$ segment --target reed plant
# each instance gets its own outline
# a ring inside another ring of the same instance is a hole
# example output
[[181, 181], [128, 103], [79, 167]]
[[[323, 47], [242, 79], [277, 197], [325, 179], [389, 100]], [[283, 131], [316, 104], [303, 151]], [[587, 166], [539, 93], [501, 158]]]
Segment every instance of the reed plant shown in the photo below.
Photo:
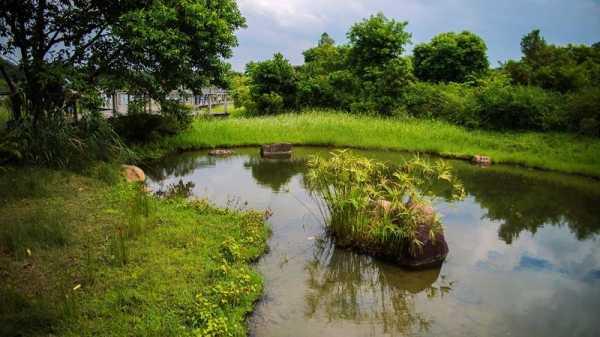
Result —
[[[310, 169], [306, 179], [316, 198], [320, 203], [327, 230], [339, 245], [357, 248], [375, 255], [393, 255], [406, 248], [415, 253], [423, 245], [418, 236], [419, 228], [424, 222], [422, 210], [435, 198], [432, 189], [433, 183], [441, 183], [450, 186], [452, 199], [461, 199], [464, 195], [464, 190], [461, 184], [452, 174], [450, 166], [442, 160], [431, 162], [417, 156], [398, 166], [391, 166], [384, 163], [358, 156], [346, 150], [334, 151], [330, 158], [314, 157], [308, 163]], [[433, 240], [442, 230], [442, 224], [435, 215], [428, 224], [429, 237]]]

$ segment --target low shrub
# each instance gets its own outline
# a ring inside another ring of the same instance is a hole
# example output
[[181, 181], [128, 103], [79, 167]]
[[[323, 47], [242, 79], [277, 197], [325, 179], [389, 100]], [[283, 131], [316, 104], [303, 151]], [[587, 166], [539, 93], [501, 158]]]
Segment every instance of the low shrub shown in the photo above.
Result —
[[182, 128], [179, 122], [175, 117], [152, 114], [135, 114], [133, 115], [127, 115], [110, 118], [110, 123], [114, 128], [117, 134], [125, 141], [129, 143], [143, 143], [163, 136], [176, 134]]
[[581, 91], [569, 94], [566, 100], [566, 109], [568, 113], [570, 131], [578, 132], [585, 135], [600, 137], [600, 88], [589, 88]]
[[254, 114], [263, 115], [267, 115], [276, 114], [282, 112], [284, 108], [284, 101], [282, 96], [277, 93], [273, 92], [269, 92], [261, 95], [254, 98], [254, 104], [255, 109], [253, 112]]
[[29, 120], [24, 120], [15, 128], [9, 134], [2, 142], [6, 144], [11, 144], [13, 155], [11, 159], [15, 161], [21, 160], [27, 163], [60, 168], [82, 168], [91, 162], [99, 161], [123, 160], [130, 157], [131, 153], [122, 142], [119, 136], [105, 119], [97, 115], [86, 115], [76, 124], [63, 119], [40, 120], [35, 128]]
[[468, 126], [475, 126], [479, 124], [477, 116], [471, 116], [467, 114], [467, 106], [472, 94], [472, 90], [464, 85], [456, 84], [432, 84], [424, 82], [417, 82], [409, 86], [403, 98], [404, 104], [409, 115], [419, 118], [428, 118], [441, 119], [458, 124]]
[[492, 84], [475, 89], [472, 102], [469, 107], [471, 116], [477, 116], [480, 127], [488, 129], [505, 130], [537, 130], [541, 131], [560, 130], [566, 126], [566, 116], [561, 108], [561, 95], [536, 87], [528, 86], [512, 86]]

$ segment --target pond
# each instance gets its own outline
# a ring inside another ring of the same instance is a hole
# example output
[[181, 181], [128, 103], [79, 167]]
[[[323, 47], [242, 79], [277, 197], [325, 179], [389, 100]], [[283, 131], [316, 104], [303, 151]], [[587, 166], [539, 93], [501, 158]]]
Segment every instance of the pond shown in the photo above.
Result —
[[[305, 159], [312, 155], [326, 156], [330, 150], [321, 148], [294, 148], [294, 160], [261, 160], [256, 149], [236, 149], [236, 155], [228, 158], [207, 157], [205, 152], [177, 154], [145, 168], [153, 190], [165, 190], [170, 184], [193, 182], [193, 195], [207, 198], [217, 205], [238, 208], [272, 209], [273, 215], [269, 221], [274, 232], [269, 242], [270, 252], [258, 261], [257, 268], [265, 278], [265, 293], [249, 323], [253, 336], [457, 336], [598, 336], [600, 327], [600, 181], [579, 177], [499, 165], [483, 168], [459, 161], [450, 161], [468, 193], [465, 200], [457, 202], [436, 201], [435, 208], [441, 215], [450, 252], [441, 268], [424, 271], [411, 271], [336, 247], [323, 234], [323, 219], [302, 178], [306, 170]], [[379, 151], [353, 151], [371, 158], [399, 163], [407, 158], [408, 154]]]

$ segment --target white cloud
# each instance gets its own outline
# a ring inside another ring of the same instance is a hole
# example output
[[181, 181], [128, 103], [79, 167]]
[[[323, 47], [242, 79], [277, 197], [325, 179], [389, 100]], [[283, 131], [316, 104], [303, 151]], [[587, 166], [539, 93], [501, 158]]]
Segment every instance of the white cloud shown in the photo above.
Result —
[[339, 42], [344, 42], [346, 32], [353, 23], [380, 11], [390, 18], [409, 21], [407, 30], [412, 33], [414, 43], [426, 41], [438, 33], [449, 31], [470, 30], [482, 36], [488, 44], [491, 63], [520, 56], [519, 43], [521, 37], [532, 29], [539, 28], [550, 43], [591, 43], [597, 41], [600, 30], [600, 7], [597, 0], [575, 0], [568, 2], [561, 0], [517, 0], [495, 1], [467, 0], [237, 0], [240, 9], [247, 20], [248, 28], [239, 33], [240, 47], [236, 49], [232, 64], [240, 71], [247, 62], [271, 57], [275, 52], [281, 52], [294, 63], [302, 63], [302, 50], [315, 44], [322, 32], [328, 32]]

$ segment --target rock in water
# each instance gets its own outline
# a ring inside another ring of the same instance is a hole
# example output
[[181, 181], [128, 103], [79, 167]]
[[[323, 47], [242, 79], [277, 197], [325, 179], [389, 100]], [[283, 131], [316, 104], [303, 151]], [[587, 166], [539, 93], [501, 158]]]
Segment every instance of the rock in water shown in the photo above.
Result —
[[212, 149], [214, 150], [210, 150], [208, 154], [211, 156], [226, 156], [233, 155], [234, 153], [234, 151], [226, 149]]
[[437, 233], [433, 240], [430, 236], [430, 230], [436, 221], [435, 217], [435, 213], [432, 207], [428, 205], [418, 203], [413, 205], [410, 201], [407, 206], [415, 209], [419, 217], [419, 226], [417, 232], [417, 239], [424, 244], [414, 253], [410, 252], [410, 249], [406, 249], [398, 259], [398, 263], [403, 266], [411, 268], [419, 269], [435, 267], [441, 265], [447, 256], [449, 249], [443, 233]]
[[479, 155], [475, 155], [474, 157], [473, 155], [472, 162], [475, 164], [483, 166], [487, 166], [491, 165], [492, 162], [490, 157]]
[[288, 143], [281, 143], [277, 144], [261, 145], [261, 157], [265, 158], [278, 159], [287, 159], [291, 158], [292, 152], [292, 145]]
[[145, 175], [144, 171], [140, 168], [136, 166], [130, 165], [122, 165], [122, 169], [124, 177], [125, 177], [128, 182], [144, 182], [145, 180]]

